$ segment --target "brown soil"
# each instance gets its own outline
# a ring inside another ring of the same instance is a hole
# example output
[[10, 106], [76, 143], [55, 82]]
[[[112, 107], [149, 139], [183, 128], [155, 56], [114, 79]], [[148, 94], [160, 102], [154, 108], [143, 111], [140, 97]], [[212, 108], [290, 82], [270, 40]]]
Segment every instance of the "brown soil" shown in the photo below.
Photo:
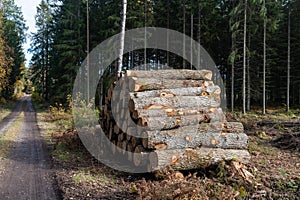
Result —
[[[0, 190], [1, 199], [126, 199], [227, 199], [300, 199], [300, 172], [299, 127], [286, 127], [280, 126], [280, 118], [275, 122], [264, 124], [259, 123], [262, 119], [256, 116], [227, 116], [234, 121], [239, 121], [243, 122], [246, 132], [249, 137], [249, 150], [252, 156], [251, 162], [247, 165], [240, 165], [236, 162], [222, 162], [216, 166], [211, 166], [207, 168], [180, 172], [167, 169], [155, 173], [141, 174], [132, 174], [116, 171], [102, 164], [90, 155], [83, 146], [76, 132], [72, 130], [60, 130], [52, 133], [50, 139], [53, 144], [51, 151], [52, 159], [49, 159], [47, 147], [36, 123], [36, 114], [32, 108], [30, 98], [26, 96], [27, 106], [25, 112], [25, 119], [21, 130], [5, 163], [5, 172], [1, 175]], [[11, 119], [0, 124], [0, 129], [13, 121], [21, 110], [22, 104], [20, 103], [18, 109], [5, 120]]]
[[[280, 148], [290, 141], [278, 139], [283, 138], [295, 129], [291, 128], [282, 130], [273, 126], [261, 126], [257, 123], [259, 120], [250, 116], [241, 118], [233, 117], [233, 121], [242, 121], [249, 137], [249, 150], [252, 156], [251, 162], [247, 166], [241, 165], [239, 170], [236, 168], [233, 162], [223, 162], [218, 165], [203, 169], [178, 172], [171, 169], [167, 169], [155, 173], [145, 174], [130, 174], [116, 171], [100, 163], [95, 159], [90, 156], [81, 143], [76, 132], [69, 130], [56, 132], [52, 134], [52, 139], [55, 141], [54, 150], [62, 154], [57, 155], [53, 155], [58, 185], [64, 199], [221, 199], [300, 199], [299, 195], [300, 189], [300, 152], [293, 148]], [[280, 145], [275, 148], [274, 143]], [[245, 175], [244, 170], [250, 173]], [[281, 144], [279, 141], [285, 141]]]

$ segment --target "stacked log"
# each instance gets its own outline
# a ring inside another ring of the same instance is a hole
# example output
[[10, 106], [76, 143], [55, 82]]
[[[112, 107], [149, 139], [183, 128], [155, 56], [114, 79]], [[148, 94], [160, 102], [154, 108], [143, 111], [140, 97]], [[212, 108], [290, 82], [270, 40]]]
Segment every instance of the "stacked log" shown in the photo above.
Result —
[[143, 166], [147, 165], [149, 171], [151, 171], [170, 166], [176, 169], [188, 169], [197, 168], [217, 163], [222, 160], [228, 160], [237, 159], [246, 164], [250, 159], [250, 155], [247, 150], [248, 142], [248, 137], [244, 132], [244, 128], [242, 124], [237, 122], [227, 122], [224, 114], [220, 106], [221, 98], [220, 100], [221, 89], [211, 81], [212, 76], [212, 72], [208, 70], [170, 70], [148, 71], [139, 71], [127, 70], [124, 75], [111, 85], [104, 99], [103, 111], [101, 123], [102, 128], [113, 145], [111, 145], [111, 154], [120, 153], [136, 166]]

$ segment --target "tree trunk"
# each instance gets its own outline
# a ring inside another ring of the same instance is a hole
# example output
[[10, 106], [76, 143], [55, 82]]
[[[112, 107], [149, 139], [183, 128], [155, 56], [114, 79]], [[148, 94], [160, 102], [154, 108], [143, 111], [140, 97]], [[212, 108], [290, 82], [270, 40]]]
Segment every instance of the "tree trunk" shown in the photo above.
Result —
[[132, 114], [132, 118], [135, 119], [146, 117], [162, 117], [177, 116], [196, 115], [208, 115], [212, 113], [217, 113], [222, 114], [222, 110], [218, 108], [192, 108], [188, 109], [184, 108], [174, 108], [176, 109], [170, 108], [164, 108], [160, 109], [151, 109], [147, 110], [145, 109], [135, 110]]
[[133, 154], [133, 161], [134, 165], [138, 167], [139, 166], [143, 166], [147, 164], [147, 158], [146, 158], [148, 154], [145, 150], [141, 145], [140, 145], [136, 147]]
[[132, 111], [142, 109], [146, 109], [146, 110], [156, 108], [155, 106], [159, 106], [163, 108], [194, 108], [212, 108], [210, 107], [216, 108], [220, 106], [220, 99], [209, 96], [176, 96], [174, 97], [162, 98], [158, 97], [150, 98], [139, 98], [131, 99], [130, 102], [130, 111]]
[[200, 87], [194, 87], [180, 88], [170, 89], [156, 90], [140, 92], [134, 92], [130, 93], [130, 97], [133, 99], [134, 98], [140, 98], [159, 97], [163, 97], [182, 96], [220, 96], [221, 92], [221, 88], [220, 90], [219, 86], [207, 86], [206, 88]]
[[286, 106], [286, 111], [289, 112], [290, 102], [290, 49], [291, 33], [291, 26], [290, 28], [291, 22], [291, 17], [290, 19], [291, 13], [290, 2], [287, 4], [289, 4], [288, 7], [289, 5], [288, 12], [288, 52], [287, 69], [287, 94], [286, 101], [287, 99]]
[[90, 101], [90, 70], [90, 35], [89, 18], [89, 4], [88, 0], [86, 0], [86, 20], [87, 24], [86, 29], [87, 33], [86, 31], [87, 37], [86, 41], [87, 49], [87, 56], [86, 60], [87, 60], [86, 70], [87, 75], [87, 79], [86, 84], [87, 82], [87, 88], [86, 90], [87, 94], [86, 103], [89, 103]]
[[186, 0], [183, 0], [183, 66], [181, 67], [185, 68], [186, 62], [185, 58], [186, 54], [186, 37], [185, 39], [186, 31]]
[[242, 88], [243, 104], [243, 112], [245, 115], [246, 111], [246, 54], [247, 54], [246, 50], [247, 28], [247, 0], [245, 0], [244, 17], [244, 33], [243, 50], [243, 83]]
[[248, 38], [248, 48], [249, 53], [247, 57], [247, 111], [250, 111], [251, 107], [251, 83], [250, 80], [251, 82], [250, 78], [251, 80], [250, 72], [250, 46], [251, 38], [249, 33]]
[[[235, 63], [235, 58], [233, 61], [232, 59], [231, 68], [231, 110], [233, 113], [234, 109], [234, 87], [235, 73], [234, 75], [235, 65], [234, 67]], [[235, 34], [232, 34], [232, 51], [235, 51], [235, 37], [233, 35]]]
[[144, 67], [143, 65], [144, 70], [149, 70], [147, 64], [147, 1], [144, 1]]
[[[265, 115], [266, 113], [266, 19], [267, 21], [265, 14], [264, 16], [264, 25], [263, 46], [263, 109], [262, 114]], [[264, 9], [265, 8], [266, 10], [265, 6], [266, 6], [265, 4], [265, 0], [263, 2]]]
[[118, 60], [118, 73], [120, 76], [120, 74], [122, 70], [123, 55], [124, 49], [125, 30], [126, 24], [127, 5], [127, 0], [122, 0], [123, 8], [121, 20], [121, 25], [120, 42], [120, 46]]
[[214, 85], [212, 81], [196, 80], [179, 80], [165, 79], [145, 78], [139, 78], [131, 77], [129, 81], [129, 90], [132, 91], [136, 92], [150, 90], [175, 89], [173, 88], [197, 87], [203, 87], [212, 86]]
[[[197, 37], [199, 45], [201, 45], [201, 1], [199, 0], [198, 3], [198, 33]], [[200, 68], [201, 62], [201, 46], [200, 49], [198, 51], [198, 56], [197, 60], [198, 68]]]
[[166, 130], [184, 126], [196, 125], [202, 123], [207, 123], [212, 121], [215, 122], [224, 122], [225, 118], [223, 114], [224, 113], [220, 113], [216, 112], [218, 113], [211, 113], [203, 115], [194, 115], [180, 116], [160, 117], [145, 117], [140, 119], [138, 125], [145, 127], [149, 130]]
[[197, 131], [196, 126], [189, 126], [185, 127], [181, 127], [177, 129], [168, 130], [164, 131], [147, 131], [143, 133], [143, 138], [142, 142], [144, 148], [149, 149], [159, 149], [161, 145], [164, 145], [164, 149], [179, 149], [186, 148], [209, 147], [213, 148], [234, 149], [246, 149], [248, 145], [248, 138], [246, 134], [242, 133], [234, 133], [222, 132], [218, 133], [212, 132], [201, 132]]
[[[167, 59], [166, 57], [167, 61], [167, 66], [170, 66], [170, 58], [169, 43], [169, 37], [170, 21], [170, 9], [167, 9], [167, 50], [166, 52], [167, 56], [166, 54]], [[170, 0], [167, 1], [168, 8], [170, 8]]]
[[190, 68], [192, 71], [193, 67], [193, 62], [192, 64], [193, 60], [193, 14], [191, 14], [191, 28], [190, 26], [191, 30], [191, 34], [190, 49]]
[[215, 164], [223, 160], [233, 160], [237, 159], [243, 163], [248, 163], [251, 157], [248, 151], [246, 150], [221, 149], [219, 148], [200, 148], [194, 149], [186, 148], [188, 149], [164, 150], [151, 152], [149, 156], [149, 162], [150, 160], [149, 169], [151, 171], [158, 170], [170, 166], [176, 170], [180, 170], [195, 169], [204, 168], [210, 165]]
[[155, 77], [157, 79], [171, 79], [184, 80], [188, 79], [197, 80], [211, 80], [212, 78], [212, 71], [208, 70], [187, 70], [183, 69], [181, 70], [157, 70], [153, 71], [137, 70], [127, 70], [126, 72], [126, 76], [128, 77], [147, 78], [151, 78]]

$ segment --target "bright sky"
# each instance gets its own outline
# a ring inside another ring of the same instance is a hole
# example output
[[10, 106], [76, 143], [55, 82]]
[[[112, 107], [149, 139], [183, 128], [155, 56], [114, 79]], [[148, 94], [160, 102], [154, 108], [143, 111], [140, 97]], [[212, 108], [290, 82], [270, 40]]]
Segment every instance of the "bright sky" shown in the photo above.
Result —
[[36, 30], [35, 25], [35, 21], [34, 17], [36, 14], [36, 8], [41, 1], [42, 0], [15, 0], [15, 2], [18, 6], [22, 8], [23, 15], [25, 20], [26, 20], [26, 24], [29, 28], [27, 32], [28, 36], [27, 37], [27, 41], [25, 45], [24, 43], [24, 50], [26, 57], [26, 66], [28, 66], [32, 55], [26, 51], [30, 48], [30, 43], [31, 43], [29, 35], [31, 32], [35, 32]]

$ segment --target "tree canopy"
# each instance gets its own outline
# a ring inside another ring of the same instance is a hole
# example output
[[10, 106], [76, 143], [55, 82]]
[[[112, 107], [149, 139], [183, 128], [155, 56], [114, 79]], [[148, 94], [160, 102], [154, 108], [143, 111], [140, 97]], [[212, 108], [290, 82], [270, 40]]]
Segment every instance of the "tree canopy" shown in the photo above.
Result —
[[[168, 28], [184, 33], [200, 43], [213, 58], [220, 72], [226, 87], [226, 97], [232, 108], [245, 106], [248, 110], [253, 106], [263, 106], [262, 98], [265, 94], [265, 101], [267, 105], [285, 105], [287, 98], [287, 91], [289, 87], [290, 105], [295, 106], [300, 105], [300, 77], [299, 58], [300, 28], [299, 24], [300, 14], [300, 0], [281, 0], [277, 1], [267, 0], [218, 0], [214, 1], [202, 0], [194, 0], [190, 1], [178, 0], [155, 1], [151, 0], [133, 0], [128, 2], [127, 7], [126, 30], [148, 26]], [[33, 42], [31, 48], [33, 56], [30, 63], [30, 73], [37, 92], [52, 102], [64, 102], [67, 95], [71, 94], [73, 84], [77, 71], [90, 50], [106, 39], [121, 31], [122, 2], [109, 0], [91, 0], [87, 1], [75, 0], [42, 0], [37, 9], [36, 22], [37, 32], [31, 35]], [[9, 87], [22, 77], [24, 66], [24, 54], [21, 46], [24, 41], [26, 28], [19, 8], [14, 5], [13, 1], [3, 0], [2, 13], [0, 39], [2, 49], [0, 49], [1, 65], [1, 88]], [[123, 68], [133, 68], [144, 63], [154, 62], [168, 65], [174, 68], [188, 68], [190, 64], [178, 56], [158, 49], [141, 49], [125, 54], [122, 61]], [[291, 48], [290, 57], [290, 89], [287, 82], [288, 76], [288, 14], [289, 8], [291, 12], [290, 19]], [[106, 75], [116, 72], [117, 60], [111, 66], [112, 71]], [[87, 25], [87, 13], [89, 17], [89, 27]], [[182, 50], [188, 52], [183, 44]], [[11, 87], [5, 93], [11, 93]], [[89, 41], [89, 49], [87, 45], [87, 37]], [[89, 37], [86, 32], [89, 28]]]

